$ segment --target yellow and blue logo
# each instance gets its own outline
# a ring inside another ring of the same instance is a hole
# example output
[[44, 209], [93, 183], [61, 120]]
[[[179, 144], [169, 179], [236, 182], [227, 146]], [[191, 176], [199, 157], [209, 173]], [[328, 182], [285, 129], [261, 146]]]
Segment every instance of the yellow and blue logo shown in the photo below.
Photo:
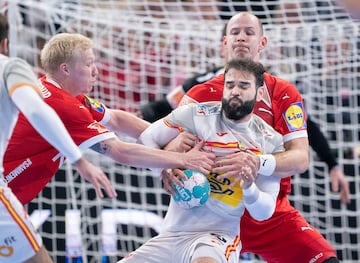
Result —
[[242, 189], [239, 183], [237, 184], [231, 189], [228, 187], [231, 183], [233, 181], [233, 177], [225, 178], [220, 181], [217, 177], [219, 174], [210, 172], [211, 173], [207, 175], [208, 180], [210, 184], [210, 190], [211, 188], [210, 196], [232, 207], [237, 207], [240, 202], [241, 202], [243, 198], [243, 194]]
[[102, 103], [98, 101], [87, 96], [85, 96], [86, 101], [87, 105], [96, 111], [100, 113], [103, 113], [104, 111], [104, 107]]
[[291, 105], [290, 106], [283, 114], [283, 116], [288, 127], [290, 131], [299, 130], [306, 128], [306, 124], [304, 111], [304, 107], [302, 102], [298, 102]]

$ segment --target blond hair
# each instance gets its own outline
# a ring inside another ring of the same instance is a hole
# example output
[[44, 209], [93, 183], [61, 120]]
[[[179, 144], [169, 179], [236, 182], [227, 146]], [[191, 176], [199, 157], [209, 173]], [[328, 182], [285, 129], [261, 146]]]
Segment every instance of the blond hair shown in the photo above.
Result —
[[86, 50], [92, 48], [92, 40], [80, 34], [72, 33], [61, 33], [54, 36], [46, 43], [41, 51], [40, 59], [43, 68], [46, 73], [56, 73], [59, 67], [62, 63], [70, 63], [74, 57], [74, 52], [77, 50]]

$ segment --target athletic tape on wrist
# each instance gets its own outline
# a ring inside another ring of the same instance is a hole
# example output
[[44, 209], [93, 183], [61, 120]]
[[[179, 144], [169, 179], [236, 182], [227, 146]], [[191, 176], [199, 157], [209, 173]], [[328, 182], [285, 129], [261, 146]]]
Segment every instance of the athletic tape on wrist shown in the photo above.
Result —
[[266, 176], [270, 176], [274, 173], [276, 166], [276, 161], [274, 155], [270, 154], [265, 154], [263, 155], [258, 155], [260, 159], [260, 166], [258, 172], [258, 173]]

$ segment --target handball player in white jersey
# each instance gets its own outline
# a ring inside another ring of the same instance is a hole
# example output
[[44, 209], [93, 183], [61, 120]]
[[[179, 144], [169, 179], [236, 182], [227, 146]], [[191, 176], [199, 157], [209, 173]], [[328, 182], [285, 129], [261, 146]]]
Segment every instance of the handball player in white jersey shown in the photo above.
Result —
[[191, 104], [177, 108], [166, 117], [152, 124], [140, 137], [140, 141], [146, 145], [161, 148], [173, 139], [182, 131], [189, 131], [205, 141], [205, 150], [211, 151], [215, 153], [217, 160], [221, 160], [223, 156], [237, 154], [242, 151], [259, 155], [264, 165], [260, 167], [255, 179], [248, 167], [226, 171], [227, 177], [221, 176], [221, 166], [215, 169], [220, 173], [211, 173], [207, 175], [211, 188], [210, 198], [203, 206], [191, 209], [182, 209], [172, 198], [161, 233], [118, 262], [125, 263], [161, 263], [165, 262], [174, 263], [238, 263], [241, 247], [240, 218], [246, 208], [255, 220], [265, 220], [271, 217], [275, 209], [276, 199], [279, 191], [280, 179], [272, 176], [276, 163], [272, 153], [283, 152], [283, 141], [282, 136], [260, 118], [251, 113], [264, 81], [264, 69], [262, 65], [253, 61], [236, 59], [229, 62], [225, 68], [225, 81], [222, 102], [213, 102], [198, 104]]

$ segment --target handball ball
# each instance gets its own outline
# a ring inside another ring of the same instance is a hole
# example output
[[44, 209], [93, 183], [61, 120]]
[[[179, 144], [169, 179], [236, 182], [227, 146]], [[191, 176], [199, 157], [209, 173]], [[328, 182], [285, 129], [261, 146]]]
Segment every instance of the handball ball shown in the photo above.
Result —
[[188, 180], [184, 181], [180, 179], [184, 184], [183, 188], [173, 183], [174, 189], [175, 187], [176, 192], [173, 196], [174, 199], [179, 206], [183, 208], [188, 209], [201, 206], [206, 202], [209, 197], [210, 193], [210, 186], [208, 180], [205, 175], [198, 171], [194, 170], [185, 170], [183, 171], [188, 178]]

